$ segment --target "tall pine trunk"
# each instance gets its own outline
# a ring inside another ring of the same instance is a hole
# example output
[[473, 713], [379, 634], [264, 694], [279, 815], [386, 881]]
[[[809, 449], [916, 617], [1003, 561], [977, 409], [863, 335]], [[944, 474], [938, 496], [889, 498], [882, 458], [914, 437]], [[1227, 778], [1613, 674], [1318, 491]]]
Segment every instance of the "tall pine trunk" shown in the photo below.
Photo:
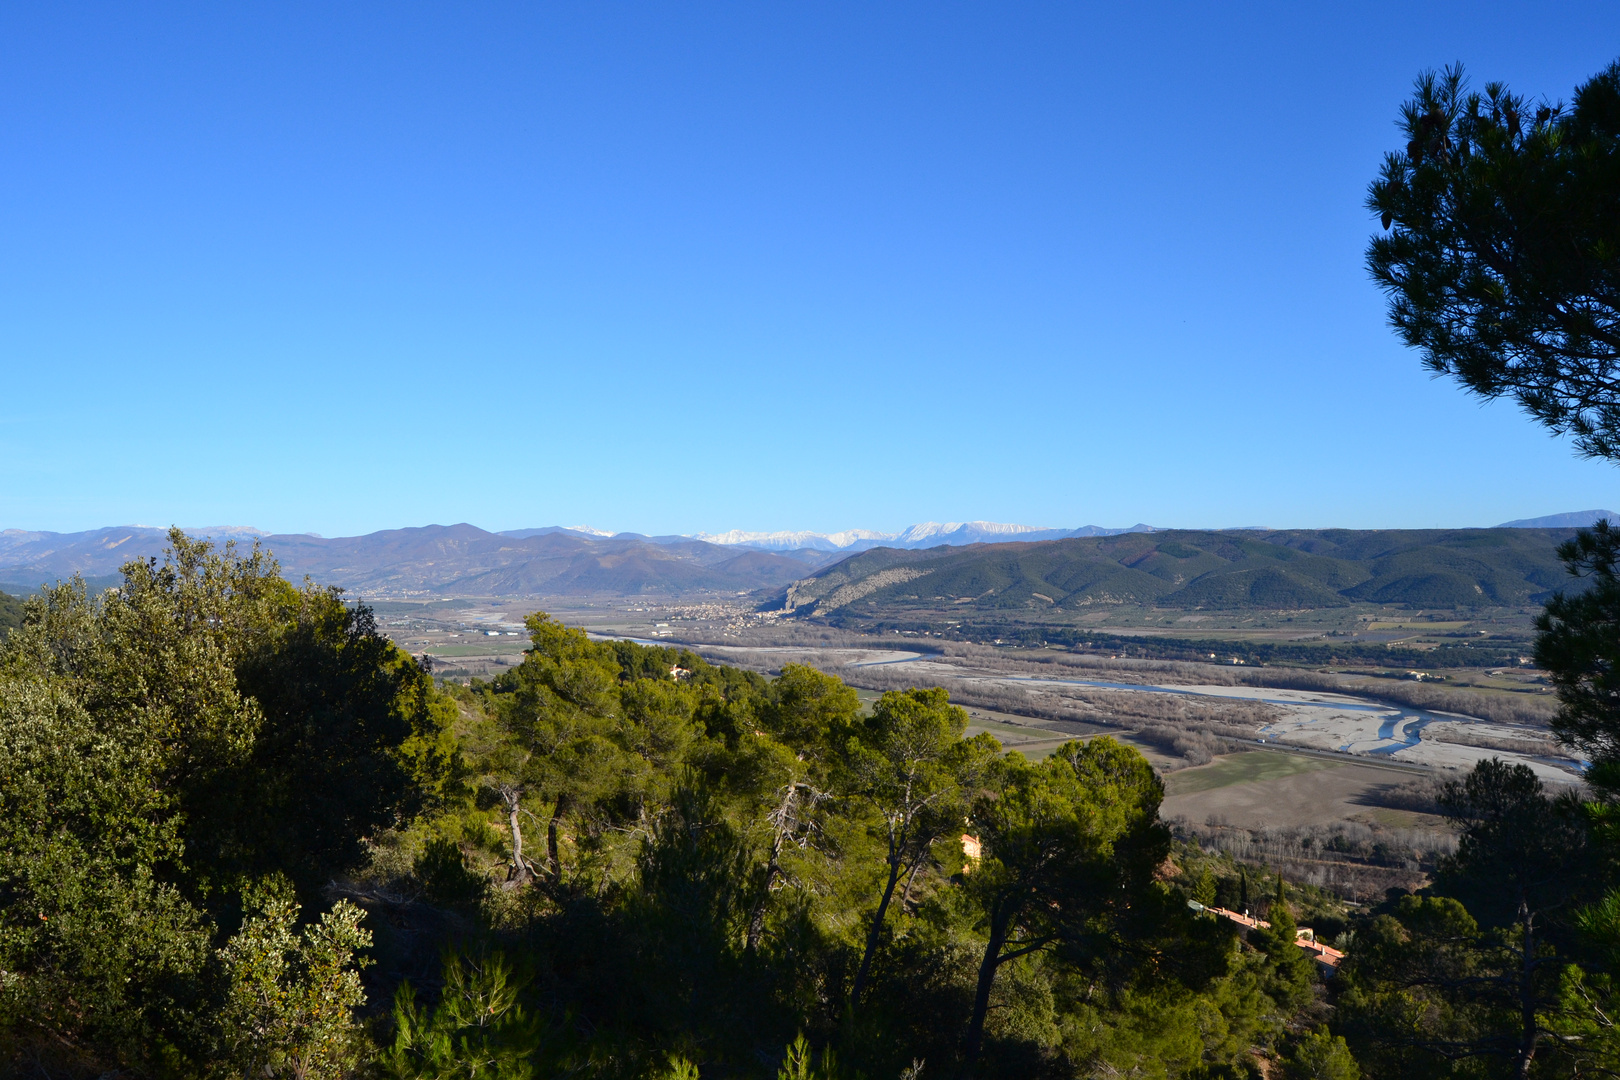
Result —
[[756, 951], [763, 933], [765, 914], [772, 887], [780, 873], [780, 854], [782, 846], [782, 835], [779, 830], [774, 838], [760, 894], [751, 909], [745, 944], [745, 950], [750, 954]]
[[868, 934], [863, 957], [852, 987], [851, 996], [851, 1011], [858, 1007], [874, 959], [887, 909], [891, 901], [901, 873], [901, 866], [898, 851], [889, 858], [889, 871], [884, 891]]
[[1522, 899], [1517, 917], [1522, 929], [1522, 964], [1520, 978], [1519, 999], [1521, 1026], [1519, 1049], [1515, 1059], [1515, 1080], [1528, 1080], [1539, 1040], [1539, 1026], [1536, 1015], [1537, 1002], [1534, 983], [1536, 960], [1536, 945], [1533, 927], [1533, 914], [1529, 912], [1527, 905]]
[[992, 905], [989, 938], [980, 968], [970, 1024], [964, 1048], [964, 1054], [970, 1073], [981, 1051], [984, 1024], [987, 1015], [991, 992], [1005, 943], [1011, 914], [1010, 905], [1003, 911], [1003, 902]]
[[560, 881], [561, 874], [559, 848], [559, 814], [554, 812], [548, 823], [547, 836], [547, 870], [549, 875], [554, 882]]

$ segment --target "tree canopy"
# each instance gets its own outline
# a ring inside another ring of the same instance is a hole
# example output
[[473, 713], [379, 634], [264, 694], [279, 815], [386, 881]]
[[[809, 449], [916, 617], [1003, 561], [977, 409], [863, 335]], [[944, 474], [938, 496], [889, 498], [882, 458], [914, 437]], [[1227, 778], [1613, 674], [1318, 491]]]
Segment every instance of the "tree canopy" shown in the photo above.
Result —
[[[218, 551], [175, 530], [167, 560], [127, 563], [120, 588], [92, 597], [80, 580], [59, 585], [28, 601], [23, 623], [0, 648], [0, 1046], [35, 1056], [41, 1069], [189, 1074], [239, 1066], [337, 1076], [353, 1066], [359, 986], [351, 961], [365, 940], [358, 909], [324, 900], [320, 888], [359, 859], [364, 839], [427, 804], [454, 766], [435, 689], [419, 667], [376, 633], [367, 612], [345, 606], [334, 591], [288, 585], [264, 552]], [[299, 943], [295, 927], [300, 901], [325, 910]]]
[[1422, 75], [1400, 115], [1405, 147], [1388, 154], [1367, 199], [1387, 233], [1371, 240], [1366, 264], [1389, 297], [1389, 321], [1408, 344], [1421, 350], [1425, 365], [1487, 398], [1510, 397], [1555, 432], [1570, 434], [1583, 455], [1620, 457], [1620, 235], [1620, 72], [1617, 63], [1577, 87], [1571, 104], [1529, 101], [1496, 82], [1472, 92], [1460, 66]]

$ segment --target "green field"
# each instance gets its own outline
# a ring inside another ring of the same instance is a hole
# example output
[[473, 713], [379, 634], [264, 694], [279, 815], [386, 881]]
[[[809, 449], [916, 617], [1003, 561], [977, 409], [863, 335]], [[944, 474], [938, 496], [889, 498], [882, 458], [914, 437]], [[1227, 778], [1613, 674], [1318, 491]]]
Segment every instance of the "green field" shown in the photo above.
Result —
[[1191, 794], [1236, 785], [1280, 779], [1296, 775], [1339, 767], [1342, 763], [1334, 760], [1284, 752], [1257, 750], [1224, 756], [1209, 764], [1176, 772], [1167, 780], [1167, 793], [1174, 795]]
[[518, 656], [527, 648], [526, 644], [518, 642], [509, 643], [493, 643], [486, 645], [467, 645], [431, 646], [426, 651], [431, 655], [437, 657], [470, 657], [504, 655]]

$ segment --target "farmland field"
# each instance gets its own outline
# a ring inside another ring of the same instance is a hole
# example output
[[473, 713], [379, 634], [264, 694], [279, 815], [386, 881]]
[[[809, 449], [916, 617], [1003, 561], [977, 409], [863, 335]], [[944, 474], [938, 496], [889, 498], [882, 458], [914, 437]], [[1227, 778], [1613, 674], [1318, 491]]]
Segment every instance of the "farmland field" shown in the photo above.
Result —
[[1278, 752], [1253, 751], [1224, 756], [1207, 765], [1186, 770], [1170, 778], [1169, 793], [1189, 795], [1216, 790], [1238, 784], [1252, 784], [1277, 780], [1336, 767], [1342, 763], [1321, 758]]
[[1168, 775], [1163, 815], [1201, 823], [1212, 820], [1242, 828], [1329, 824], [1338, 821], [1365, 820], [1402, 828], [1422, 823], [1419, 815], [1375, 806], [1377, 792], [1412, 779], [1412, 771], [1284, 751], [1256, 750], [1222, 756], [1209, 764]]

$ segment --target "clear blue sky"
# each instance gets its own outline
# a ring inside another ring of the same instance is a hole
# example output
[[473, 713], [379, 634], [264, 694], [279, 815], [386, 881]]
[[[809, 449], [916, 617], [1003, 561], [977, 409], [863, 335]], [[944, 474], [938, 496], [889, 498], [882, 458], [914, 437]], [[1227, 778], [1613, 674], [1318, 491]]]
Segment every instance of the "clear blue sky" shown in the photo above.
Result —
[[1371, 222], [1361, 204], [1415, 73], [1457, 60], [1524, 93], [1561, 95], [1620, 54], [1620, 5], [883, 3], [8, 5], [0, 15], [0, 526], [68, 530], [118, 523], [243, 524], [332, 535], [463, 519], [492, 529], [563, 523], [652, 532], [901, 526], [925, 519], [1201, 526], [1454, 526], [1620, 503], [1615, 467], [1582, 461], [1507, 404], [1485, 406], [1427, 375], [1384, 326], [1382, 301], [1361, 266]]

